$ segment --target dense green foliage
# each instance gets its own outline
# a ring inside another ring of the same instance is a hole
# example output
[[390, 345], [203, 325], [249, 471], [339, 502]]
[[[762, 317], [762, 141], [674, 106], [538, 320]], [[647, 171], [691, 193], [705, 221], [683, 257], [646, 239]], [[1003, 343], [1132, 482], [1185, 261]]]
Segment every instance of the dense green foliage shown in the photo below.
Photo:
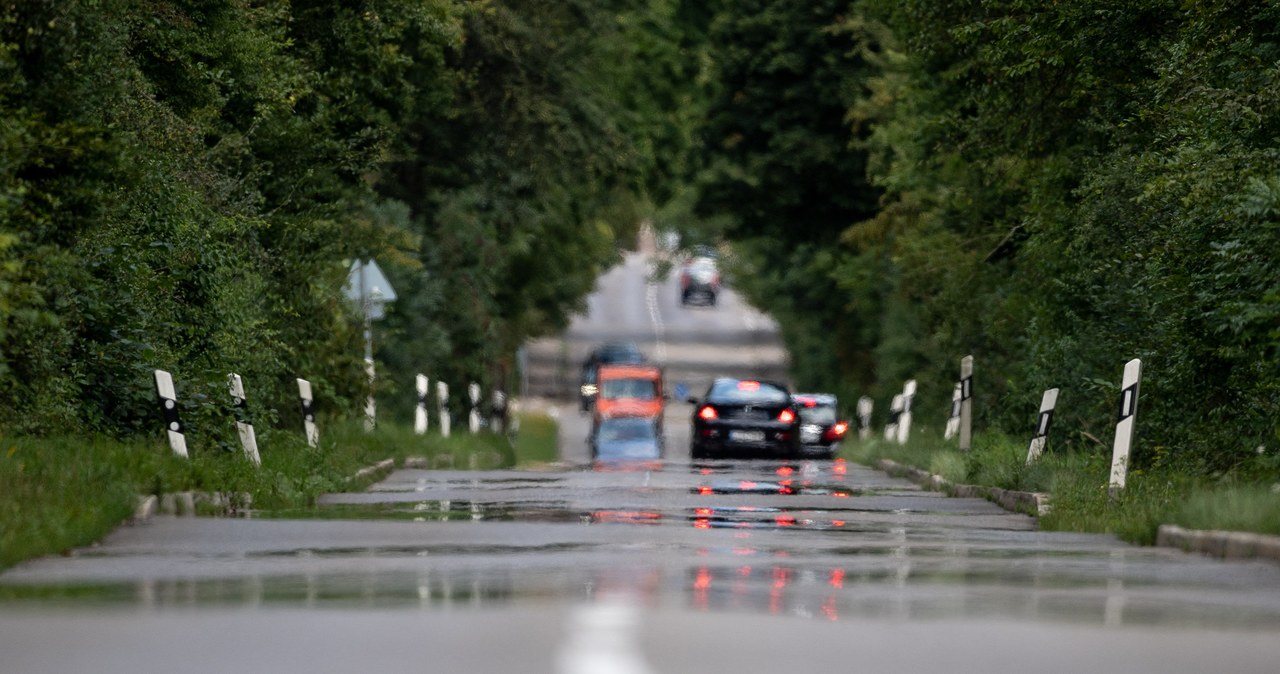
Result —
[[341, 294], [352, 259], [376, 259], [394, 283], [400, 299], [376, 326], [380, 395], [406, 404], [417, 371], [454, 383], [510, 384], [515, 348], [527, 338], [561, 327], [615, 255], [614, 238], [634, 231], [636, 218], [613, 207], [613, 196], [637, 193], [643, 182], [637, 131], [620, 129], [621, 106], [602, 73], [620, 30], [609, 7], [587, 1], [263, 0], [253, 2], [164, 0], [35, 0], [0, 4], [0, 426], [21, 433], [101, 432], [117, 436], [158, 432], [152, 369], [172, 371], [192, 443], [202, 447], [231, 444], [226, 373], [242, 374], [258, 421], [298, 427], [295, 377], [312, 380], [322, 413], [348, 415], [366, 395], [361, 315]]
[[881, 410], [909, 376], [921, 380], [916, 420], [942, 421], [962, 356], [975, 355], [978, 426], [1029, 435], [1042, 389], [1062, 387], [1053, 442], [1060, 448], [1108, 448], [1123, 362], [1142, 357], [1144, 370], [1137, 465], [1204, 472], [1275, 473], [1280, 431], [1280, 153], [1280, 7], [1274, 3], [1094, 2], [871, 0], [848, 3], [759, 2], [720, 5], [711, 22], [713, 104], [706, 124], [700, 206], [733, 212], [735, 223], [724, 231], [746, 251], [750, 295], [783, 320], [799, 386], [874, 394]]
[[1135, 356], [1145, 361], [1137, 465], [1215, 474], [1276, 474], [1280, 435], [1280, 8], [1271, 2], [900, 0], [607, 0], [214, 0], [33, 0], [0, 4], [0, 428], [37, 434], [72, 428], [118, 436], [154, 432], [153, 367], [174, 371], [186, 422], [198, 444], [231, 445], [225, 373], [244, 375], [253, 413], [265, 422], [296, 428], [293, 378], [311, 378], [327, 414], [346, 415], [366, 396], [360, 315], [341, 295], [352, 259], [376, 258], [400, 295], [376, 329], [379, 396], [396, 415], [409, 410], [417, 371], [454, 384], [512, 385], [518, 345], [562, 327], [641, 220], [682, 232], [690, 243], [727, 239], [736, 284], [782, 324], [800, 387], [875, 396], [880, 410], [908, 376], [920, 380], [917, 420], [941, 422], [962, 355], [976, 356], [978, 427], [1018, 435], [1029, 431], [1041, 390], [1062, 387], [1054, 445], [1105, 452], [1122, 364]]

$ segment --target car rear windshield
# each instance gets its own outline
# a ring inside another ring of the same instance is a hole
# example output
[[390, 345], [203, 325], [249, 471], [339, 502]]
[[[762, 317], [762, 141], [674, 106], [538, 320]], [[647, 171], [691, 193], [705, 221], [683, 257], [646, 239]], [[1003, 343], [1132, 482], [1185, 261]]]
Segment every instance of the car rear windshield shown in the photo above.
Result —
[[712, 402], [727, 403], [743, 403], [747, 402], [774, 403], [788, 403], [790, 399], [789, 392], [773, 384], [748, 380], [721, 380], [714, 383], [708, 395], [708, 400]]
[[832, 424], [836, 422], [837, 418], [835, 407], [831, 406], [819, 405], [820, 406], [807, 407], [803, 406], [799, 407], [799, 414], [802, 421], [806, 423], [819, 424]]
[[657, 396], [655, 383], [653, 380], [636, 378], [628, 378], [624, 379], [607, 379], [601, 383], [601, 394], [605, 399], [624, 398], [642, 398], [651, 399]]

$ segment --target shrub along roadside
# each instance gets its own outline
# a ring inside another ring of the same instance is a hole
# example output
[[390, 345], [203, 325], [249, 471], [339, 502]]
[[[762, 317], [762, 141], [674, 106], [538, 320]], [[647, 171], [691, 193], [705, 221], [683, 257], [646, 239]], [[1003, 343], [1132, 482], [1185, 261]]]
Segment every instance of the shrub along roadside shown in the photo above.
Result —
[[[360, 421], [321, 428], [321, 447], [310, 448], [299, 434], [268, 430], [259, 432], [263, 466], [256, 470], [239, 451], [194, 452], [189, 461], [174, 456], [162, 442], [125, 442], [104, 438], [54, 438], [0, 437], [0, 571], [28, 558], [65, 552], [95, 542], [133, 514], [138, 495], [193, 491], [251, 495], [254, 509], [311, 508], [321, 493], [364, 488], [374, 477], [352, 478], [359, 469], [391, 457], [401, 466], [408, 457], [424, 457], [430, 466], [489, 469], [545, 460], [548, 427], [554, 452], [555, 421], [540, 415], [524, 415], [515, 443], [495, 433], [456, 433], [446, 439], [434, 434], [417, 436], [410, 427], [381, 423], [373, 432], [365, 432]], [[227, 515], [245, 506], [232, 498]], [[521, 452], [527, 450], [534, 454], [526, 459]]]
[[972, 452], [960, 453], [951, 442], [930, 438], [917, 438], [903, 446], [877, 439], [850, 443], [841, 451], [847, 459], [870, 465], [883, 458], [937, 473], [953, 483], [997, 487], [1013, 490], [1050, 493], [1052, 510], [1039, 519], [1044, 530], [1112, 533], [1124, 540], [1143, 545], [1153, 544], [1161, 524], [1173, 524], [1192, 529], [1227, 530], [1280, 535], [1280, 487], [1274, 486], [1265, 473], [1248, 476], [1233, 475], [1195, 476], [1170, 465], [1129, 472], [1125, 489], [1113, 498], [1109, 493], [1110, 451], [1048, 452], [1032, 466], [1025, 465], [1026, 445], [1000, 434], [976, 434]]

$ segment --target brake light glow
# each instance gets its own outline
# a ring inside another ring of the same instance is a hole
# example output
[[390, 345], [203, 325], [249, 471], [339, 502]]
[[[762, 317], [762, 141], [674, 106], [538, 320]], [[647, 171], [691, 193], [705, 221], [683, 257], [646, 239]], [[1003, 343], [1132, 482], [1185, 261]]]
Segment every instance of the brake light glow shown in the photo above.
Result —
[[785, 423], [792, 423], [795, 419], [795, 414], [792, 410], [788, 409], [783, 409], [778, 416], [778, 421]]
[[848, 428], [848, 424], [845, 422], [838, 422], [826, 431], [825, 435], [827, 440], [836, 440], [842, 438]]
[[709, 421], [718, 418], [718, 414], [714, 408], [710, 406], [704, 406], [699, 410], [698, 415], [701, 419]]
[[746, 391], [758, 391], [760, 388], [760, 381], [745, 380], [738, 382], [737, 387], [739, 390]]

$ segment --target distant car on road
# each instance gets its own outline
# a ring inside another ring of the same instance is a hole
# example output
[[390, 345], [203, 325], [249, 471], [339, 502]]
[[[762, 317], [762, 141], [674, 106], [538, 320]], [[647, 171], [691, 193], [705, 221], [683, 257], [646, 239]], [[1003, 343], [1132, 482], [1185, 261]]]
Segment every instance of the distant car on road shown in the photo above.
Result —
[[687, 305], [696, 301], [711, 306], [716, 306], [720, 287], [720, 274], [715, 260], [710, 257], [694, 257], [682, 266], [679, 277], [680, 287], [680, 300], [682, 305]]
[[711, 385], [702, 399], [689, 399], [695, 405], [692, 420], [691, 455], [694, 460], [738, 455], [786, 458], [797, 458], [800, 454], [800, 419], [788, 389], [781, 383], [750, 379], [718, 378]]
[[840, 443], [848, 430], [849, 424], [840, 419], [837, 395], [826, 393], [795, 393], [792, 398], [800, 418], [800, 443], [804, 452], [818, 454], [827, 458], [833, 458], [838, 451]]
[[582, 365], [580, 388], [580, 406], [582, 411], [586, 412], [592, 409], [599, 390], [597, 378], [599, 369], [602, 365], [619, 364], [637, 364], [646, 362], [645, 356], [633, 342], [607, 342], [595, 348]]
[[651, 461], [661, 459], [664, 453], [664, 446], [660, 426], [655, 417], [627, 416], [602, 417], [595, 426], [589, 442], [592, 458], [596, 460], [609, 461]]
[[597, 424], [601, 418], [612, 416], [640, 416], [656, 418], [661, 422], [665, 400], [662, 369], [653, 364], [611, 364], [599, 366], [597, 370], [597, 392], [595, 400], [595, 418]]

